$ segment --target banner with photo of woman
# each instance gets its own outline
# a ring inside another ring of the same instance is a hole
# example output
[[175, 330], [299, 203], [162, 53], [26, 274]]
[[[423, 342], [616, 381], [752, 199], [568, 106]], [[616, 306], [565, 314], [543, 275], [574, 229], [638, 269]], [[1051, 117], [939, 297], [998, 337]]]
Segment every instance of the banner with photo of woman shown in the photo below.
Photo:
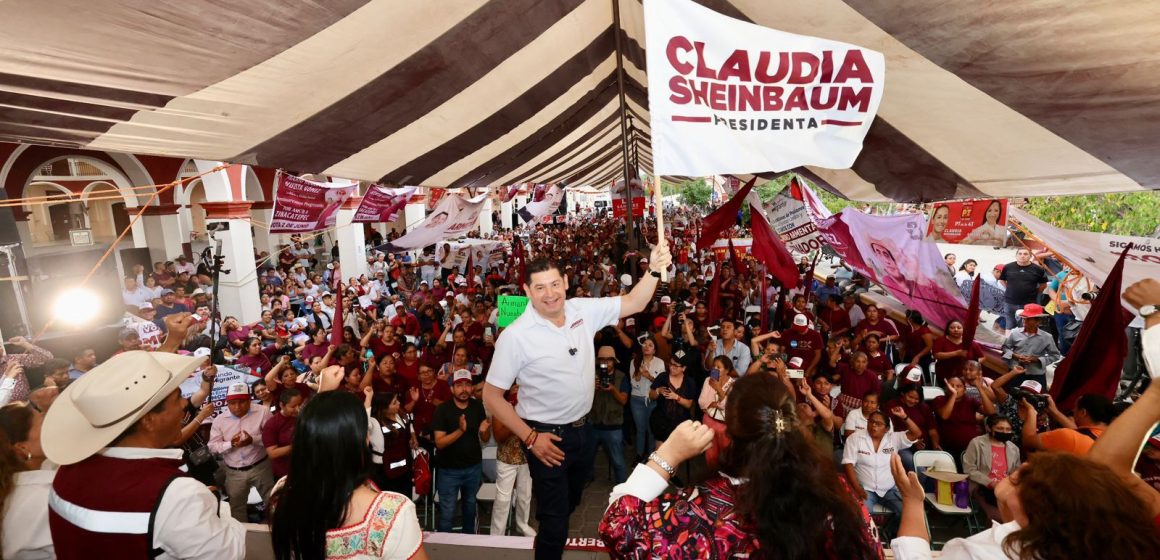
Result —
[[469, 238], [457, 241], [439, 243], [436, 253], [436, 257], [441, 266], [446, 269], [454, 269], [460, 272], [466, 272], [464, 268], [469, 260], [475, 265], [481, 266], [485, 271], [494, 263], [502, 262], [505, 258], [504, 244], [498, 241]]
[[489, 194], [485, 193], [473, 198], [466, 198], [459, 194], [448, 194], [443, 196], [438, 206], [416, 227], [401, 237], [376, 248], [378, 250], [389, 252], [399, 252], [426, 247], [448, 239], [459, 237], [473, 230], [477, 225], [480, 213]]
[[383, 222], [387, 223], [395, 221], [415, 194], [417, 187], [413, 186], [398, 188], [387, 188], [377, 184], [371, 186], [363, 198], [353, 218], [352, 222], [367, 223]]
[[1005, 242], [1007, 235], [1008, 200], [1004, 199], [987, 199], [983, 200], [951, 201], [934, 203], [929, 219], [926, 234], [926, 239], [939, 243], [982, 245], [1001, 247]]
[[538, 221], [541, 217], [549, 215], [555, 212], [564, 199], [564, 190], [558, 185], [537, 185], [533, 195], [533, 201], [522, 208], [518, 210], [518, 215], [526, 222]]
[[317, 231], [334, 227], [336, 223], [337, 211], [352, 197], [357, 195], [358, 183], [339, 184], [314, 182], [278, 171], [275, 181], [275, 193], [272, 217], [269, 229], [269, 233], [296, 233]]

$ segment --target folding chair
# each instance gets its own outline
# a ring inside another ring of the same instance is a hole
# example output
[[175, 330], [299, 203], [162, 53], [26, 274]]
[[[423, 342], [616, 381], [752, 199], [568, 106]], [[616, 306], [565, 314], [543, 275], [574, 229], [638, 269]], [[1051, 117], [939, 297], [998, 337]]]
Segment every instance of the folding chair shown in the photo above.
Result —
[[[939, 471], [958, 473], [952, 454], [944, 451], [928, 450], [921, 450], [914, 453], [913, 458], [916, 472], [920, 474], [920, 481], [926, 478], [925, 471], [932, 468]], [[971, 508], [960, 508], [953, 504], [947, 505], [938, 503], [936, 492], [925, 492], [925, 502], [928, 507], [946, 517], [960, 517], [966, 519], [969, 532], [972, 524], [971, 518], [972, 514]], [[945, 544], [946, 541], [936, 541], [931, 530], [930, 516], [926, 515], [926, 521], [928, 533], [931, 537], [932, 546]], [[951, 524], [940, 528], [951, 529]]]
[[[926, 386], [922, 387], [923, 399], [925, 401], [930, 401], [940, 396], [945, 396], [945, 390], [938, 387]], [[953, 466], [953, 459], [952, 464]]]

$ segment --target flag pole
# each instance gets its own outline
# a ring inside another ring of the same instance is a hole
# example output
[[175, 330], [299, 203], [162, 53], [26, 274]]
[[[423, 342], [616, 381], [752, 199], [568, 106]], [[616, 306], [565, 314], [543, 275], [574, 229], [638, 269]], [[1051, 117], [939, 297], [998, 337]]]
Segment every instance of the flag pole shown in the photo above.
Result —
[[[666, 244], [666, 240], [664, 231], [663, 208], [663, 196], [661, 190], [661, 181], [659, 175], [654, 173], [653, 180], [653, 188], [654, 204], [656, 211], [656, 222], [657, 226], [658, 246]], [[667, 282], [668, 280], [667, 268], [661, 272], [661, 282]], [[631, 198], [631, 187], [628, 194]]]

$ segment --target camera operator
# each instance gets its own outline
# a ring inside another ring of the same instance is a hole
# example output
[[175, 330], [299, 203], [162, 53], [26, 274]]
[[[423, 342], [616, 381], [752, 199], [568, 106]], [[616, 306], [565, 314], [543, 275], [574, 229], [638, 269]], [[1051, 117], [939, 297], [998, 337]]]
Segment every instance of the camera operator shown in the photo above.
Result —
[[[593, 437], [589, 441], [588, 456], [594, 460], [590, 469], [594, 468], [596, 448], [601, 445], [608, 456], [612, 468], [613, 484], [619, 484], [625, 480], [626, 472], [624, 453], [624, 411], [631, 390], [627, 375], [617, 367], [619, 363], [613, 346], [606, 345], [599, 348], [596, 361], [596, 390], [591, 412], [589, 417], [593, 425]], [[589, 479], [594, 475], [590, 470]]]
[[1002, 347], [1003, 357], [1011, 367], [1020, 366], [1025, 369], [1021, 380], [1034, 380], [1043, 387], [1047, 387], [1046, 376], [1046, 367], [1058, 361], [1061, 356], [1051, 335], [1039, 329], [1040, 321], [1050, 317], [1039, 304], [1030, 303], [1025, 305], [1015, 314], [1023, 319], [1023, 327], [1010, 329]]
[[1037, 433], [1036, 428], [1037, 411], [1030, 401], [1024, 398], [1020, 403], [1027, 420], [1023, 427], [1022, 439], [1025, 450], [1065, 451], [1077, 455], [1086, 455], [1098, 437], [1102, 435], [1108, 424], [1112, 421], [1114, 413], [1111, 401], [1106, 396], [1095, 394], [1086, 394], [1079, 397], [1074, 414], [1074, 420], [1062, 414], [1056, 407], [1053, 399], [1047, 396], [1047, 410], [1053, 420], [1060, 428], [1042, 433]]

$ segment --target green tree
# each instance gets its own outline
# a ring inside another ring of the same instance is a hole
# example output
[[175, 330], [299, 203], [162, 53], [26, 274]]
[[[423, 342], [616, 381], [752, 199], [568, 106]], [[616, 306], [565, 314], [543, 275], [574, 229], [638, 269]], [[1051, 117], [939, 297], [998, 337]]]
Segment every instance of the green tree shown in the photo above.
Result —
[[689, 205], [697, 207], [707, 207], [710, 203], [712, 192], [712, 187], [703, 179], [687, 181], [675, 186], [673, 194], [680, 194], [683, 203]]
[[1155, 191], [1100, 194], [1096, 195], [1042, 197], [1030, 199], [1023, 207], [1027, 212], [1055, 226], [1068, 229], [1123, 235], [1160, 237], [1160, 194]]

